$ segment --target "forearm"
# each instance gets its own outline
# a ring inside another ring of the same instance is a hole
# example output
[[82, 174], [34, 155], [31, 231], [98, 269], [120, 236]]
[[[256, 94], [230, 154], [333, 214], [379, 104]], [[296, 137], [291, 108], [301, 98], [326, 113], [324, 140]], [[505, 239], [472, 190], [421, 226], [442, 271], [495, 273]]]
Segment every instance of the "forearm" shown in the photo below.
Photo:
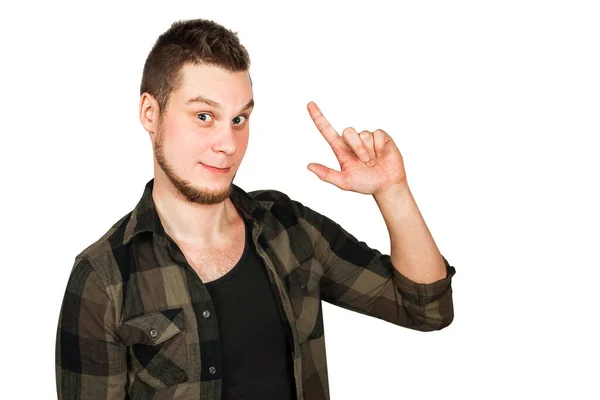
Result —
[[390, 255], [392, 263], [397, 270], [407, 278], [417, 283], [431, 283], [446, 277], [446, 268], [441, 254], [418, 208], [414, 198], [407, 184], [393, 186], [373, 195], [376, 202], [381, 211], [390, 235], [391, 248]]

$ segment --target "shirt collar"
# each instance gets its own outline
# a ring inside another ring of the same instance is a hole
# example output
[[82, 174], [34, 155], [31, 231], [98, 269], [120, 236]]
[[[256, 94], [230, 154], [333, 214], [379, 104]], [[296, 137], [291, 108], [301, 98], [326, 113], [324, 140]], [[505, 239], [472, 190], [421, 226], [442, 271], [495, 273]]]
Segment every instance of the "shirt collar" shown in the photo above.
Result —
[[[126, 226], [123, 240], [124, 244], [128, 243], [132, 238], [141, 233], [146, 232], [150, 232], [161, 237], [165, 237], [165, 232], [156, 210], [152, 196], [152, 192], [154, 184], [154, 179], [151, 179], [145, 186], [142, 196], [135, 208], [132, 211]], [[256, 200], [238, 186], [232, 183], [233, 191], [230, 198], [238, 210], [242, 213], [244, 217], [250, 220], [255, 221], [259, 224], [263, 223], [265, 216], [269, 211], [274, 202], [272, 201], [260, 201]]]

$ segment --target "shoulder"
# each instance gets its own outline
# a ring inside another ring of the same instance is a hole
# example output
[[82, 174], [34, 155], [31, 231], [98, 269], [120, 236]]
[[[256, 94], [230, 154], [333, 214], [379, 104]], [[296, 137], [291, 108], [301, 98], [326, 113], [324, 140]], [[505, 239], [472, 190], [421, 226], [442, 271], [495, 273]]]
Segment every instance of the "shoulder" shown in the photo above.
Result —
[[324, 215], [307, 205], [307, 201], [300, 201], [279, 190], [271, 189], [265, 189], [248, 192], [248, 195], [258, 201], [269, 209], [270, 213], [284, 226], [288, 228], [293, 225], [299, 225], [305, 228], [315, 228], [320, 231], [324, 224], [329, 219]]
[[290, 196], [283, 192], [275, 189], [262, 189], [248, 192], [247, 194], [252, 198], [260, 203], [271, 211], [271, 212], [276, 214], [287, 213], [291, 214], [296, 217], [302, 217], [305, 210], [304, 205], [298, 201], [291, 198]]
[[125, 247], [129, 247], [129, 244], [125, 245], [123, 239], [126, 227], [133, 212], [129, 212], [117, 221], [112, 224], [103, 234], [76, 255], [73, 270], [80, 265], [90, 266], [100, 277], [108, 283], [112, 281], [111, 276], [115, 274], [114, 267], [117, 267], [115, 258], [115, 254], [121, 251]]

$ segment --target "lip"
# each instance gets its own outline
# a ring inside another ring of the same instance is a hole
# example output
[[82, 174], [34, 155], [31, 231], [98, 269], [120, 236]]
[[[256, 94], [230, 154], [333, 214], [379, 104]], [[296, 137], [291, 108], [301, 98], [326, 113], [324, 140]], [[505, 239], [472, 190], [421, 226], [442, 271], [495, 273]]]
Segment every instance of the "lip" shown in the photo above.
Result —
[[231, 167], [223, 168], [219, 168], [207, 165], [201, 162], [199, 163], [204, 166], [207, 169], [212, 172], [219, 173], [224, 173], [229, 172], [230, 168]]

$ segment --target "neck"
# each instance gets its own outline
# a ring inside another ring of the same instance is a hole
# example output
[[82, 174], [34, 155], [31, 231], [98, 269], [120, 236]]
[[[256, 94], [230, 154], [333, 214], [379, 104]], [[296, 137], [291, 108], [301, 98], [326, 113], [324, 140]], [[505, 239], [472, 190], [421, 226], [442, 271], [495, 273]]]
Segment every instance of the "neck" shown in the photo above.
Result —
[[237, 222], [239, 222], [240, 218], [238, 211], [229, 198], [219, 204], [201, 204], [191, 202], [178, 192], [176, 188], [168, 180], [159, 180], [155, 178], [152, 196], [158, 214], [166, 233], [178, 244], [207, 247], [230, 240]]

